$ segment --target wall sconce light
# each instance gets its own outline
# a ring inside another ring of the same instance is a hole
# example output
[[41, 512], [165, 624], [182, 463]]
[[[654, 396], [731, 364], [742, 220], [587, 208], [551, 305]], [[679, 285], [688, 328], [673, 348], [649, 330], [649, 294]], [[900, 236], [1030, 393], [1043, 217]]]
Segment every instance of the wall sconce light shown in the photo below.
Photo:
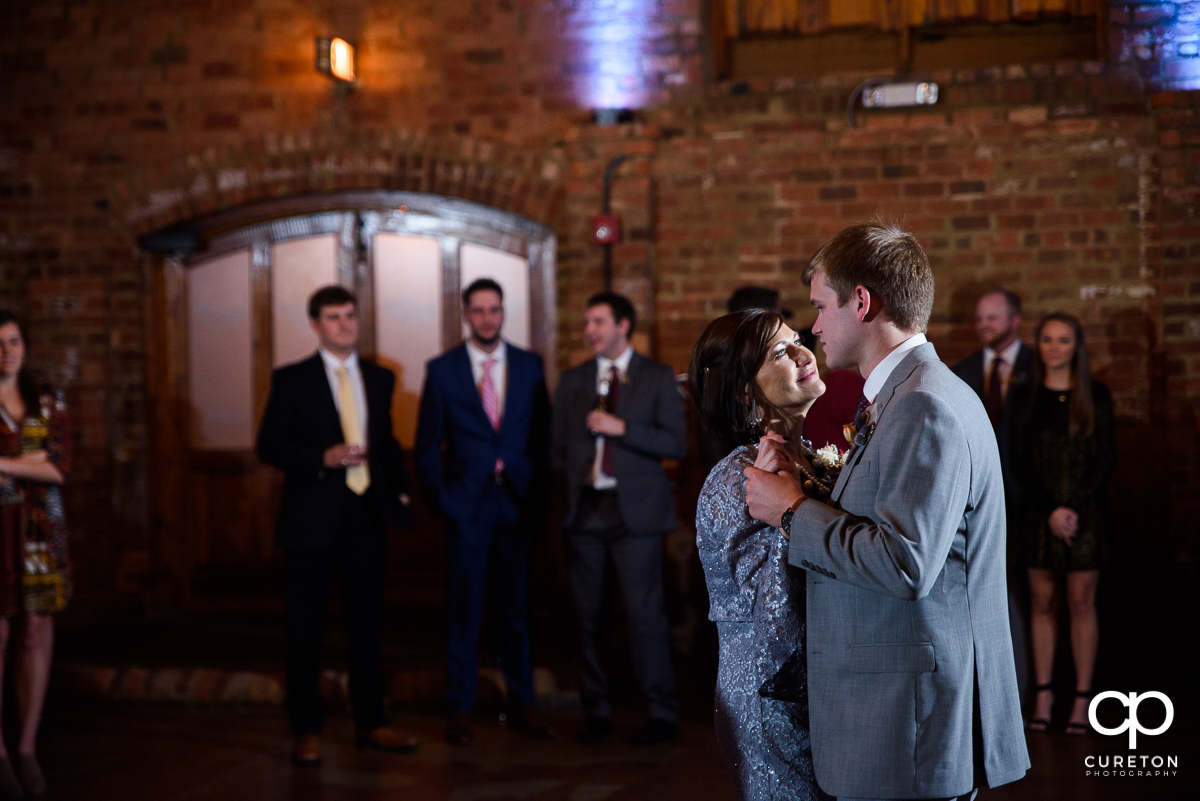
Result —
[[886, 78], [872, 78], [863, 82], [851, 92], [847, 103], [846, 114], [848, 128], [855, 129], [854, 109], [856, 101], [861, 94], [863, 107], [872, 109], [936, 104], [938, 99], [938, 84], [930, 82], [894, 82]]
[[938, 84], [929, 82], [913, 82], [882, 85], [869, 88], [862, 94], [862, 105], [867, 108], [889, 107], [936, 104], [938, 97]]
[[316, 39], [316, 68], [319, 73], [328, 75], [337, 80], [347, 83], [353, 83], [356, 77], [355, 68], [355, 48], [343, 39], [335, 37], [322, 37]]

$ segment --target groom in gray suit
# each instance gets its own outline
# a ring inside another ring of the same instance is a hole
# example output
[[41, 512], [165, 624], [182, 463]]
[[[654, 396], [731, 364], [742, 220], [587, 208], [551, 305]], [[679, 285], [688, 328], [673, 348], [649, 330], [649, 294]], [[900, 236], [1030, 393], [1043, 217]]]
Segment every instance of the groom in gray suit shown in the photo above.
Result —
[[1007, 613], [1004, 491], [996, 442], [987, 414], [975, 393], [943, 364], [924, 336], [934, 297], [934, 280], [927, 258], [914, 237], [892, 226], [872, 223], [851, 226], [833, 237], [813, 257], [802, 276], [819, 314], [812, 331], [820, 337], [830, 368], [857, 367], [866, 381], [855, 443], [832, 494], [833, 506], [808, 501], [777, 442], [764, 440], [756, 467], [747, 468], [747, 503], [754, 518], [782, 528], [790, 537], [789, 562], [807, 572], [808, 668], [814, 767], [821, 788], [844, 799], [970, 799], [983, 783], [993, 787], [1022, 778], [1029, 766], [1021, 719]]

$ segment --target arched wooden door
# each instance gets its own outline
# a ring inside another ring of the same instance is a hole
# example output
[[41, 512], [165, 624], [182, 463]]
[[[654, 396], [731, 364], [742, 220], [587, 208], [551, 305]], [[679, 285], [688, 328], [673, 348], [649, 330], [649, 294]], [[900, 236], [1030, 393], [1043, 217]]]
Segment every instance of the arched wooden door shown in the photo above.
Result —
[[[255, 459], [253, 447], [273, 368], [310, 356], [317, 346], [305, 311], [307, 297], [319, 286], [338, 283], [357, 293], [360, 309], [360, 353], [396, 371], [398, 381], [393, 416], [398, 438], [406, 449], [412, 448], [425, 361], [462, 340], [460, 289], [479, 276], [493, 277], [506, 288], [506, 338], [545, 355], [552, 374], [555, 344], [554, 237], [550, 228], [520, 216], [450, 198], [401, 192], [354, 192], [328, 196], [302, 196], [236, 210], [164, 230], [143, 239], [142, 246], [163, 254], [154, 271], [148, 350], [152, 407], [151, 477], [160, 602], [195, 609], [275, 606], [279, 555], [272, 542], [281, 476]], [[392, 550], [390, 591], [402, 601], [440, 598], [440, 541], [425, 535], [434, 523], [418, 508], [418, 535], [395, 538]]]

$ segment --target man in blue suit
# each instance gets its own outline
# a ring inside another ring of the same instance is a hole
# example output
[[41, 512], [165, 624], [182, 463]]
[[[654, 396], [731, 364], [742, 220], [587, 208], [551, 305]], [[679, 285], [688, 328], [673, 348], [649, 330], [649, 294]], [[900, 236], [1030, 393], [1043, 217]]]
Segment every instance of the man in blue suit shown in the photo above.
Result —
[[510, 709], [507, 723], [514, 731], [540, 739], [552, 739], [553, 731], [541, 722], [535, 710], [527, 610], [527, 572], [529, 548], [537, 529], [539, 487], [545, 487], [549, 449], [549, 404], [541, 358], [502, 340], [500, 334], [504, 319], [503, 290], [494, 280], [481, 277], [463, 291], [464, 316], [471, 331], [467, 341], [427, 363], [416, 443], [419, 470], [428, 498], [444, 515], [448, 566], [447, 608], [448, 614], [446, 694], [448, 717], [446, 740], [454, 745], [469, 745], [473, 739], [469, 717], [476, 696], [478, 647], [485, 589], [489, 579], [503, 629], [501, 655]]

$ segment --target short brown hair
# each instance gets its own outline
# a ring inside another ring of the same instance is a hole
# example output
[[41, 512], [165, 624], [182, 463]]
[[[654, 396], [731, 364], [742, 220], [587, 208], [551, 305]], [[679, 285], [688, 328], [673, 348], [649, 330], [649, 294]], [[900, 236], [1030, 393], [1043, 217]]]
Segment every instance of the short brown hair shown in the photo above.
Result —
[[927, 257], [914, 236], [889, 223], [871, 222], [849, 226], [827, 241], [810, 260], [802, 275], [804, 284], [809, 287], [819, 271], [837, 295], [838, 306], [845, 306], [857, 286], [864, 286], [881, 301], [886, 315], [901, 330], [912, 332], [925, 331], [931, 314], [934, 295], [934, 277]]
[[317, 290], [309, 297], [308, 310], [309, 317], [313, 320], [319, 319], [322, 308], [329, 306], [341, 306], [348, 303], [354, 304], [357, 309], [357, 300], [354, 294], [340, 285], [328, 285]]
[[618, 324], [623, 320], [628, 320], [630, 324], [628, 336], [632, 336], [636, 326], [637, 320], [636, 310], [632, 303], [627, 297], [611, 292], [601, 292], [593, 295], [587, 300], [586, 308], [590, 309], [599, 305], [608, 305], [614, 317], [614, 322]]

